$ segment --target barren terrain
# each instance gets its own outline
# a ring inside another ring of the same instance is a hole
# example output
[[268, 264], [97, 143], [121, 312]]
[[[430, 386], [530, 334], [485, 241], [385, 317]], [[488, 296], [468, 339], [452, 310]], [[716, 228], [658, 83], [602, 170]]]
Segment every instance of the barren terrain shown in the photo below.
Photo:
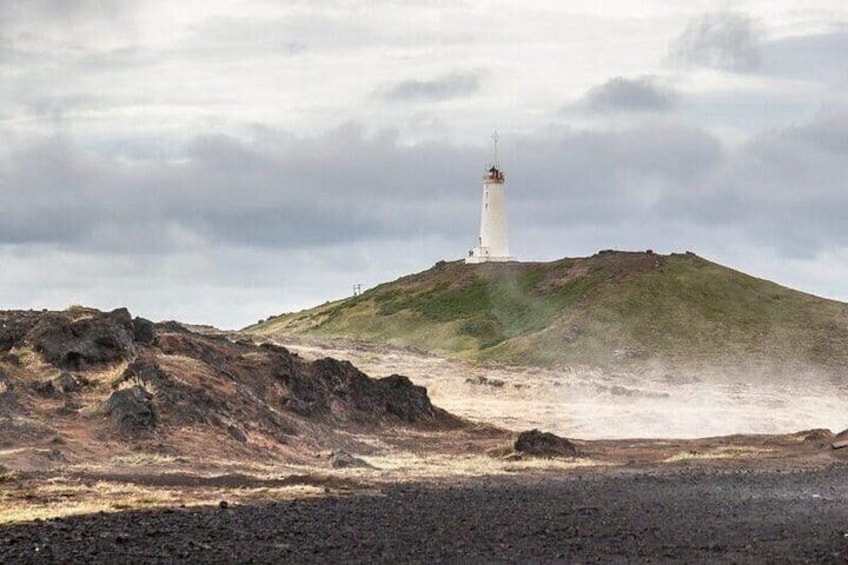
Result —
[[333, 357], [347, 359], [370, 375], [404, 374], [425, 388], [435, 404], [458, 416], [514, 430], [540, 428], [564, 436], [585, 439], [662, 438], [697, 438], [737, 434], [778, 434], [813, 428], [827, 428], [838, 431], [848, 426], [848, 385], [823, 379], [821, 375], [800, 373], [791, 380], [737, 371], [630, 369], [608, 370], [585, 366], [549, 368], [482, 365], [452, 360], [415, 349], [385, 346], [336, 338], [289, 337], [279, 342], [306, 358]]
[[[848, 457], [831, 445], [846, 438], [823, 428], [842, 429], [846, 405], [840, 385], [769, 384], [694, 375], [603, 371], [582, 367], [555, 369], [484, 368], [412, 350], [334, 340], [265, 343], [240, 334], [192, 333], [176, 323], [152, 324], [121, 310], [106, 314], [84, 309], [59, 313], [0, 313], [0, 562], [112, 562], [118, 555], [149, 562], [313, 561], [540, 561], [635, 560], [712, 561], [845, 560], [848, 529]], [[519, 446], [517, 432], [537, 428], [570, 438], [565, 452], [537, 452]]]

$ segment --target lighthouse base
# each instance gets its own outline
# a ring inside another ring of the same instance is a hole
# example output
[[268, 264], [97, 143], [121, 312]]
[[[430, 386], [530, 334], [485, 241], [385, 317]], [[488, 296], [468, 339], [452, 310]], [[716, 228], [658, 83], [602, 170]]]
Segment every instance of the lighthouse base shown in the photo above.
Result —
[[488, 262], [507, 262], [516, 261], [515, 257], [499, 255], [492, 255], [489, 247], [476, 247], [469, 252], [469, 256], [465, 260], [465, 264], [476, 264]]

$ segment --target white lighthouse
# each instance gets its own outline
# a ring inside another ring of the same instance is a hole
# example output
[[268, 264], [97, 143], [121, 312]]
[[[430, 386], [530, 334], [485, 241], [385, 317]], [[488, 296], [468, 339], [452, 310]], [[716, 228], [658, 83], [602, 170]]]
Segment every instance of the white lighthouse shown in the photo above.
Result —
[[499, 168], [497, 156], [497, 146], [498, 136], [496, 132], [493, 136], [494, 144], [494, 162], [483, 177], [483, 186], [481, 216], [480, 233], [477, 246], [472, 249], [464, 262], [468, 263], [499, 262], [513, 261], [516, 259], [510, 256], [507, 235], [504, 184], [504, 174]]

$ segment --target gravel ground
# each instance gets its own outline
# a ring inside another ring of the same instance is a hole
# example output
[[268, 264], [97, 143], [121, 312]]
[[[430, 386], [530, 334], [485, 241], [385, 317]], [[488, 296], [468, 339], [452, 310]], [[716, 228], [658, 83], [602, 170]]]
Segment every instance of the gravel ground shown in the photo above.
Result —
[[685, 468], [672, 472], [587, 472], [581, 476], [492, 478], [454, 486], [413, 484], [387, 487], [382, 495], [327, 496], [253, 506], [211, 507], [93, 515], [0, 527], [0, 563], [224, 562], [594, 562], [848, 562], [848, 466], [840, 465], [818, 470], [789, 472], [721, 471]]

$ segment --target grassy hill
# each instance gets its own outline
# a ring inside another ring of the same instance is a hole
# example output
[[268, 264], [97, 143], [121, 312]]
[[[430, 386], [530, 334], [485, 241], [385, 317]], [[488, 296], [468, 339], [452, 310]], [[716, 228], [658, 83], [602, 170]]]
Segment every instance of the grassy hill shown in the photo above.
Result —
[[603, 366], [652, 362], [675, 365], [763, 365], [793, 370], [797, 367], [825, 368], [836, 375], [848, 368], [848, 305], [802, 293], [726, 268], [689, 253], [663, 256], [649, 252], [604, 251], [594, 256], [543, 263], [516, 263], [468, 265], [461, 262], [439, 262], [432, 269], [380, 285], [357, 296], [303, 311], [274, 317], [245, 330], [258, 334], [336, 336], [416, 347], [464, 359], [547, 366], [577, 363]]

